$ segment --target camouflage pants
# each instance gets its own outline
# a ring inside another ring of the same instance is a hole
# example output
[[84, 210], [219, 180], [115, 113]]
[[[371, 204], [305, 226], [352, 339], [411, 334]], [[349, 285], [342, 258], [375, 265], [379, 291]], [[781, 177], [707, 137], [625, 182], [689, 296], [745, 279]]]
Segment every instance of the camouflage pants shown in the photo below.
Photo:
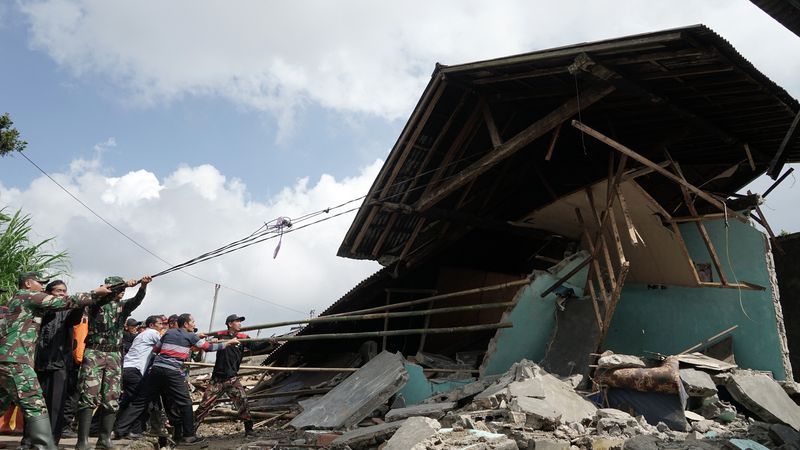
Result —
[[80, 370], [78, 383], [80, 396], [77, 409], [94, 409], [100, 406], [109, 411], [119, 411], [119, 400], [122, 384], [122, 372], [121, 355], [119, 351], [109, 352], [86, 348]]
[[203, 419], [213, 408], [216, 403], [225, 393], [238, 411], [239, 418], [243, 421], [250, 421], [251, 417], [244, 388], [239, 381], [237, 376], [223, 381], [212, 379], [208, 388], [204, 393], [202, 400], [195, 413], [195, 423], [198, 427]]
[[35, 372], [31, 366], [27, 365], [12, 363], [0, 363], [0, 411], [4, 411], [13, 403], [18, 404], [23, 411], [25, 418], [36, 417], [47, 414], [47, 411], [41, 388]]

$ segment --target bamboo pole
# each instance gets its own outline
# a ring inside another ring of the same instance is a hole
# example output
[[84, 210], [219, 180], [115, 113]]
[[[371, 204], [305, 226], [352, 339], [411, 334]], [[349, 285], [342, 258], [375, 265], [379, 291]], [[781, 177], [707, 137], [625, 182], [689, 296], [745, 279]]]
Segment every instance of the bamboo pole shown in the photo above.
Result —
[[459, 332], [482, 331], [513, 327], [513, 323], [507, 322], [502, 323], [477, 325], [458, 327], [423, 329], [411, 329], [383, 331], [344, 333], [315, 334], [298, 336], [280, 336], [268, 338], [256, 338], [238, 339], [241, 343], [250, 342], [257, 342], [270, 340], [278, 342], [307, 341], [334, 339], [369, 338], [372, 337], [393, 336], [414, 335], [426, 333], [429, 334], [446, 334]]
[[[502, 308], [506, 307], [513, 306], [515, 302], [504, 302], [500, 303], [490, 303], [460, 306], [417, 311], [412, 311], [389, 313], [362, 314], [347, 316], [326, 316], [310, 319], [305, 319], [290, 321], [278, 322], [244, 327], [239, 331], [248, 331], [262, 329], [273, 328], [287, 325], [305, 323], [326, 323], [352, 321], [382, 319], [401, 317], [426, 316], [433, 314], [439, 314], [462, 311]], [[212, 333], [215, 334], [221, 333], [222, 331]]]
[[311, 395], [324, 394], [330, 391], [333, 388], [321, 388], [317, 389], [303, 389], [291, 391], [279, 392], [266, 392], [260, 393], [248, 394], [248, 399], [275, 398], [282, 397]]
[[[348, 372], [355, 372], [360, 368], [340, 368], [318, 367], [286, 367], [264, 366], [241, 366], [240, 369], [271, 372], [269, 371], [280, 372], [335, 372], [339, 373]], [[423, 369], [423, 372], [434, 373], [478, 373], [478, 370], [466, 369], [446, 369], [431, 368], [427, 369]], [[187, 362], [183, 364], [192, 367], [212, 367], [215, 365], [211, 363]]]
[[454, 292], [442, 294], [406, 302], [397, 303], [387, 306], [381, 306], [359, 310], [329, 315], [323, 317], [338, 317], [356, 314], [361, 314], [394, 309], [425, 303], [432, 301], [452, 298], [491, 291], [499, 290], [526, 285], [531, 282], [530, 276], [523, 279], [494, 285]]

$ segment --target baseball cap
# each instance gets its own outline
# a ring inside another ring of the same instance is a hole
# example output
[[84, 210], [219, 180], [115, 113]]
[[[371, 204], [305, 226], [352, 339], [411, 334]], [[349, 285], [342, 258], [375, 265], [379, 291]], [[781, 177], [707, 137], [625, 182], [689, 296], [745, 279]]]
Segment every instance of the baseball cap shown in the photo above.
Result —
[[36, 281], [41, 284], [45, 284], [49, 282], [49, 278], [48, 280], [41, 271], [31, 271], [29, 272], [25, 272], [20, 274], [18, 280], [20, 284], [27, 280], [31, 279]]
[[109, 276], [105, 278], [104, 283], [106, 285], [113, 285], [123, 283], [126, 281], [121, 277], [119, 276]]
[[128, 318], [126, 322], [126, 326], [130, 327], [133, 326], [137, 326], [141, 324], [141, 322], [133, 318]]
[[225, 323], [226, 325], [234, 321], [244, 321], [245, 317], [244, 316], [240, 316], [236, 314], [230, 314], [226, 319]]

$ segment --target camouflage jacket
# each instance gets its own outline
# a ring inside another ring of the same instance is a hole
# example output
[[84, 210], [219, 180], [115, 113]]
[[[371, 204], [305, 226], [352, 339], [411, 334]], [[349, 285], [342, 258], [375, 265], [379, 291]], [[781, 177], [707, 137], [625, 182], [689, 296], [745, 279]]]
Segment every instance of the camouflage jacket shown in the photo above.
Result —
[[142, 286], [134, 297], [117, 301], [113, 301], [100, 305], [95, 305], [88, 308], [88, 312], [89, 330], [85, 342], [88, 347], [95, 345], [109, 346], [117, 346], [121, 351], [122, 345], [122, 339], [125, 322], [132, 312], [141, 305], [146, 293], [146, 287]]
[[58, 310], [78, 308], [90, 305], [95, 300], [90, 293], [80, 293], [64, 297], [55, 297], [46, 293], [23, 290], [19, 290], [9, 301], [7, 305], [0, 308], [0, 362], [33, 365], [33, 354], [35, 349], [39, 327], [40, 319], [36, 317], [49, 310]]

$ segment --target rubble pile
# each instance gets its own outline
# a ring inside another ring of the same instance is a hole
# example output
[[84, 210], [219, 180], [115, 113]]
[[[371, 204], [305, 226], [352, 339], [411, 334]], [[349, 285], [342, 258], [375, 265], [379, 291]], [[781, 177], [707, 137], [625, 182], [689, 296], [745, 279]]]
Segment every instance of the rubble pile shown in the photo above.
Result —
[[[767, 448], [800, 449], [800, 408], [788, 393], [797, 394], [797, 385], [791, 382], [780, 384], [764, 373], [744, 370], [699, 354], [668, 358], [656, 363], [627, 355], [606, 355], [600, 358], [594, 380], [613, 380], [622, 387], [594, 385], [595, 389], [578, 390], [579, 379], [557, 377], [527, 359], [516, 363], [503, 375], [480, 378], [455, 390], [435, 395], [415, 405], [398, 405], [392, 398], [407, 380], [401, 355], [383, 352], [326, 394], [302, 402], [303, 406], [290, 421], [276, 421], [281, 427], [262, 427], [260, 442], [270, 442], [273, 448], [319, 447], [346, 450], [378, 449], [389, 450], [587, 449]], [[641, 387], [641, 391], [624, 387], [626, 382]]]

